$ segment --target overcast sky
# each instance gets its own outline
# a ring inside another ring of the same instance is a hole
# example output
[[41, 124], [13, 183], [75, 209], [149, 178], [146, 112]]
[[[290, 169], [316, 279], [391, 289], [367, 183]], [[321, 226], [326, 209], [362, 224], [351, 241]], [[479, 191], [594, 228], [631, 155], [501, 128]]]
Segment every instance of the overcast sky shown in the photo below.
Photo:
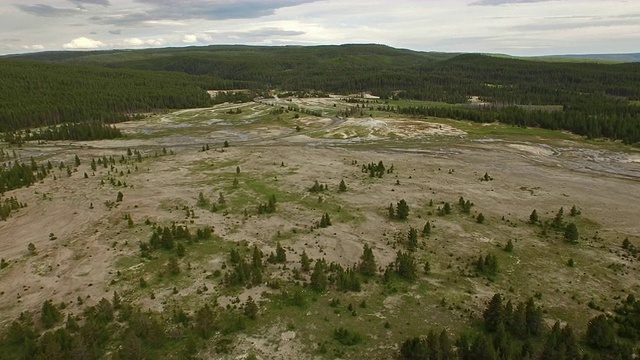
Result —
[[218, 44], [280, 45], [304, 45], [362, 43], [376, 43], [422, 51], [505, 53], [515, 55], [640, 52], [640, 0], [366, 0], [58, 0], [0, 0], [0, 54], [50, 50], [136, 48]]

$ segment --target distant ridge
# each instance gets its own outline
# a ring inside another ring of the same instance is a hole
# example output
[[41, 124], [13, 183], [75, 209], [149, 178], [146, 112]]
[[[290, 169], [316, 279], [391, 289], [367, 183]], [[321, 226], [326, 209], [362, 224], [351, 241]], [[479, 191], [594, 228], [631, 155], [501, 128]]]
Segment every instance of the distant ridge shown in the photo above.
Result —
[[574, 59], [597, 60], [605, 61], [628, 62], [640, 62], [640, 53], [629, 53], [625, 54], [575, 54], [557, 55], [543, 56], [540, 58], [557, 58]]

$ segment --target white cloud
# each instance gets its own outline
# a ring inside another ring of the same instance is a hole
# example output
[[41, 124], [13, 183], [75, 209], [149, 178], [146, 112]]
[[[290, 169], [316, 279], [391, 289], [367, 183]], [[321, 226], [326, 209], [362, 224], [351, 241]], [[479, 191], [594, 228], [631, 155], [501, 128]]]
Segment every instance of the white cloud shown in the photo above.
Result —
[[155, 38], [143, 39], [139, 38], [135, 37], [137, 38], [128, 38], [124, 39], [120, 45], [128, 46], [132, 46], [136, 47], [141, 46], [158, 46], [163, 45], [167, 42], [162, 38]]
[[72, 40], [71, 42], [63, 44], [63, 49], [95, 49], [107, 46], [104, 43], [98, 40], [94, 40], [86, 37], [80, 37]]
[[189, 35], [184, 35], [182, 41], [185, 43], [195, 43], [198, 41], [197, 36], [192, 34], [187, 34]]
[[35, 50], [39, 51], [40, 50], [44, 50], [44, 46], [39, 44], [34, 44], [36, 45], [23, 45], [22, 48], [28, 50]]

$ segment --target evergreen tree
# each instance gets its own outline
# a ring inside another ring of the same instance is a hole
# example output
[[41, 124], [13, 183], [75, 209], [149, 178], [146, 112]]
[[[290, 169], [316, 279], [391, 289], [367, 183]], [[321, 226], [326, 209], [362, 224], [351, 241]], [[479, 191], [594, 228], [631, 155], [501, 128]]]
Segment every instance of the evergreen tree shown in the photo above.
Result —
[[311, 262], [305, 250], [303, 250], [303, 254], [302, 252], [300, 263], [301, 263], [301, 268], [303, 272], [307, 272], [311, 270], [310, 269]]
[[588, 324], [586, 335], [586, 343], [596, 349], [611, 349], [615, 344], [615, 333], [612, 325], [609, 319], [605, 315], [601, 314], [590, 320]]
[[485, 218], [483, 214], [481, 213], [480, 212], [476, 218], [476, 222], [480, 224], [484, 223]]
[[59, 310], [53, 305], [52, 300], [48, 300], [43, 303], [41, 313], [41, 317], [42, 323], [45, 328], [50, 328], [58, 322], [60, 321], [62, 316]]
[[491, 332], [495, 332], [500, 325], [504, 326], [505, 319], [502, 298], [500, 294], [496, 293], [489, 302], [486, 309], [484, 310], [483, 315], [484, 324], [486, 329]]
[[258, 306], [252, 298], [253, 297], [249, 296], [244, 306], [243, 312], [245, 316], [253, 320], [255, 320], [257, 317], [259, 310]]
[[346, 182], [345, 184], [344, 179], [342, 179], [339, 185], [339, 192], [345, 192], [347, 189]]
[[278, 242], [276, 248], [276, 254], [275, 259], [277, 263], [286, 263], [287, 260], [286, 253], [285, 249], [281, 246], [280, 242]]
[[310, 285], [313, 290], [320, 293], [325, 291], [327, 287], [328, 283], [326, 272], [326, 267], [324, 259], [315, 262], [314, 269], [311, 275], [310, 281]]
[[358, 265], [358, 269], [360, 273], [366, 276], [375, 276], [377, 269], [375, 259], [373, 252], [371, 248], [367, 243], [364, 246], [363, 252], [360, 263]]
[[581, 214], [581, 210], [580, 212], [574, 204], [570, 210], [570, 216], [574, 217], [579, 215]]
[[529, 218], [529, 223], [531, 224], [535, 224], [539, 221], [537, 211], [534, 209], [530, 215]]
[[564, 236], [566, 240], [567, 241], [571, 243], [575, 243], [578, 241], [579, 237], [579, 233], [577, 227], [574, 223], [569, 223], [566, 227], [565, 229]]
[[514, 249], [513, 243], [511, 239], [510, 238], [505, 246], [504, 250], [507, 252], [513, 252], [513, 247]]
[[405, 200], [403, 199], [397, 203], [396, 218], [400, 220], [405, 220], [408, 218], [409, 212], [409, 207]]
[[564, 225], [563, 221], [564, 221], [563, 211], [563, 207], [561, 207], [557, 213], [552, 223], [552, 226], [557, 229], [562, 229]]
[[412, 252], [416, 251], [418, 247], [418, 233], [416, 228], [410, 227], [408, 234], [408, 250]]
[[429, 221], [427, 221], [424, 226], [421, 233], [423, 237], [429, 236], [431, 232], [431, 225]]

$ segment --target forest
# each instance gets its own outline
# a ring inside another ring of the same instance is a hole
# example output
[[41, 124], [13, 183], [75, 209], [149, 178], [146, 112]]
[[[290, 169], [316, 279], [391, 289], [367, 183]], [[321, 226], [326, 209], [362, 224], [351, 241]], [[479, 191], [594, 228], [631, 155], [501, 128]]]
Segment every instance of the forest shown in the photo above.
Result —
[[[640, 105], [640, 63], [605, 64], [537, 61], [473, 54], [433, 53], [396, 49], [380, 45], [303, 46], [278, 47], [220, 46], [136, 50], [132, 51], [49, 52], [16, 56], [0, 60], [0, 74], [7, 84], [0, 92], [0, 131], [69, 122], [86, 121], [116, 122], [125, 120], [136, 114], [180, 108], [208, 106], [212, 102], [202, 90], [244, 88], [266, 96], [269, 89], [291, 90], [301, 94], [321, 91], [345, 94], [367, 92], [386, 98], [425, 100], [449, 103], [466, 103], [469, 96], [476, 96], [490, 106], [482, 109], [447, 111], [440, 109], [398, 108], [399, 113], [426, 116], [441, 116], [485, 122], [501, 121], [509, 124], [567, 130], [592, 138], [609, 138], [635, 145], [640, 139]], [[514, 108], [520, 105], [559, 105], [564, 111], [552, 112]]]

